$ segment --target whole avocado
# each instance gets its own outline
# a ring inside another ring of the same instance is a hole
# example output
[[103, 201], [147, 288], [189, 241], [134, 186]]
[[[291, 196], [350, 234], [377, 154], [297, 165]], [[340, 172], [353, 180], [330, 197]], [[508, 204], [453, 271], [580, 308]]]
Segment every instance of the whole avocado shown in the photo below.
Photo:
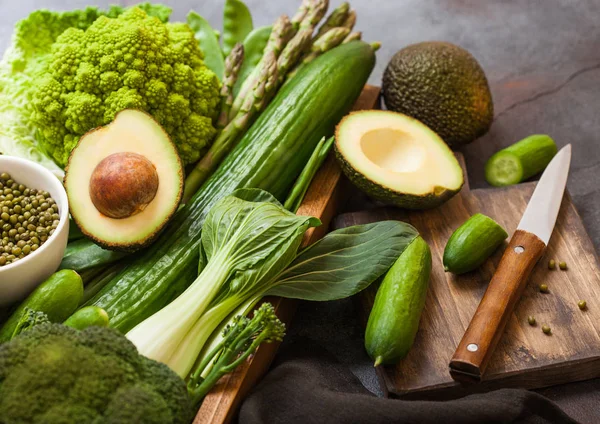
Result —
[[382, 87], [385, 104], [388, 109], [408, 115], [421, 121], [433, 130], [452, 148], [457, 148], [473, 141], [488, 132], [493, 119], [493, 103], [487, 79], [480, 65], [468, 51], [451, 43], [434, 41], [410, 45], [397, 52], [389, 63], [384, 73]]

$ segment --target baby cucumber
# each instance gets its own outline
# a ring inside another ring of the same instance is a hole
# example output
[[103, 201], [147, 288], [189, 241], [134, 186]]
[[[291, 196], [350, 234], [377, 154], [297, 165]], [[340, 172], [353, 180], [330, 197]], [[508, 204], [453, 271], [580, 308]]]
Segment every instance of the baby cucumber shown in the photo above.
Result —
[[431, 269], [432, 256], [427, 243], [418, 235], [404, 251], [386, 274], [378, 290], [368, 321], [365, 338], [365, 347], [369, 355], [375, 362], [375, 366], [382, 364], [390, 365], [396, 363], [406, 356], [413, 343], [417, 332], [421, 314], [424, 307]]
[[76, 310], [80, 302], [83, 295], [83, 283], [81, 278], [74, 270], [61, 270], [49, 277], [46, 281], [41, 284], [21, 303], [4, 324], [0, 330], [0, 343], [10, 340], [16, 326], [26, 307], [36, 311], [44, 312], [48, 317], [51, 322], [62, 322]]
[[80, 330], [93, 326], [108, 327], [109, 323], [109, 318], [107, 312], [102, 308], [95, 306], [86, 306], [77, 311], [64, 321], [64, 325]]
[[543, 171], [557, 152], [557, 147], [552, 138], [547, 135], [532, 135], [494, 154], [487, 162], [485, 168], [485, 176], [488, 183], [494, 186], [505, 186], [519, 183]]
[[508, 235], [504, 228], [497, 223], [492, 219], [485, 215], [478, 213], [470, 218], [464, 223], [452, 234], [447, 243], [444, 251], [443, 260], [444, 269], [456, 274], [460, 274], [472, 271], [482, 265], [485, 261], [502, 243], [506, 239]]

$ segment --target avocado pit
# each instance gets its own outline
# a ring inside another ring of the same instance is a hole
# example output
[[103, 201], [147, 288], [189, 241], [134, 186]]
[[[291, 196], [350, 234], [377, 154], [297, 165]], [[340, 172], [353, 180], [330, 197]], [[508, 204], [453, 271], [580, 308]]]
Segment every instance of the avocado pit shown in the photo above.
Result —
[[98, 164], [92, 173], [89, 185], [89, 191], [92, 202], [98, 211], [111, 218], [118, 219], [126, 218], [137, 214], [145, 209], [155, 197], [159, 187], [159, 178], [155, 166], [144, 156], [131, 152], [120, 152], [109, 155]]
[[125, 109], [117, 114], [113, 122], [105, 126], [93, 130], [82, 136], [70, 155], [64, 182], [69, 202], [69, 210], [73, 219], [86, 236], [105, 249], [133, 252], [147, 246], [155, 240], [177, 210], [182, 196], [184, 181], [184, 169], [176, 148], [163, 128], [149, 115], [139, 110]]

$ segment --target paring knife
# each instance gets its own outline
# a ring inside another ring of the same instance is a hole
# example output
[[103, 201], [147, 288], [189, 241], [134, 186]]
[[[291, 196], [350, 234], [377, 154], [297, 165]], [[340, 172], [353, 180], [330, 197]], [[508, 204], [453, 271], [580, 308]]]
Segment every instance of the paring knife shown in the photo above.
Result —
[[515, 307], [523, 292], [532, 269], [544, 253], [556, 222], [566, 184], [571, 158], [571, 144], [560, 150], [547, 167], [538, 183], [521, 220], [472, 319], [449, 365], [452, 377], [459, 381], [480, 381], [495, 348]]

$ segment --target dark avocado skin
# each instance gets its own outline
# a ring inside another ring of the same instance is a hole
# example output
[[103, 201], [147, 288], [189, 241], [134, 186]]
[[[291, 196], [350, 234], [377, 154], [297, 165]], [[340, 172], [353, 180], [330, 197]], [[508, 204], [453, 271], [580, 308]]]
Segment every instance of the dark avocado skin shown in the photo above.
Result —
[[399, 193], [368, 179], [352, 167], [338, 149], [336, 144], [334, 148], [337, 160], [343, 172], [350, 181], [362, 191], [372, 198], [404, 209], [419, 210], [434, 208], [442, 204], [459, 192], [462, 186], [455, 190], [450, 190], [443, 188], [436, 192], [430, 193], [424, 196], [414, 195], [403, 193]]
[[451, 148], [457, 148], [473, 141], [486, 133], [490, 128], [493, 118], [493, 103], [487, 79], [480, 65], [470, 53], [458, 46], [445, 42], [423, 42], [408, 46], [396, 53], [389, 63], [384, 73], [382, 85], [383, 95], [386, 107], [390, 110], [402, 113], [420, 120], [438, 134]]

